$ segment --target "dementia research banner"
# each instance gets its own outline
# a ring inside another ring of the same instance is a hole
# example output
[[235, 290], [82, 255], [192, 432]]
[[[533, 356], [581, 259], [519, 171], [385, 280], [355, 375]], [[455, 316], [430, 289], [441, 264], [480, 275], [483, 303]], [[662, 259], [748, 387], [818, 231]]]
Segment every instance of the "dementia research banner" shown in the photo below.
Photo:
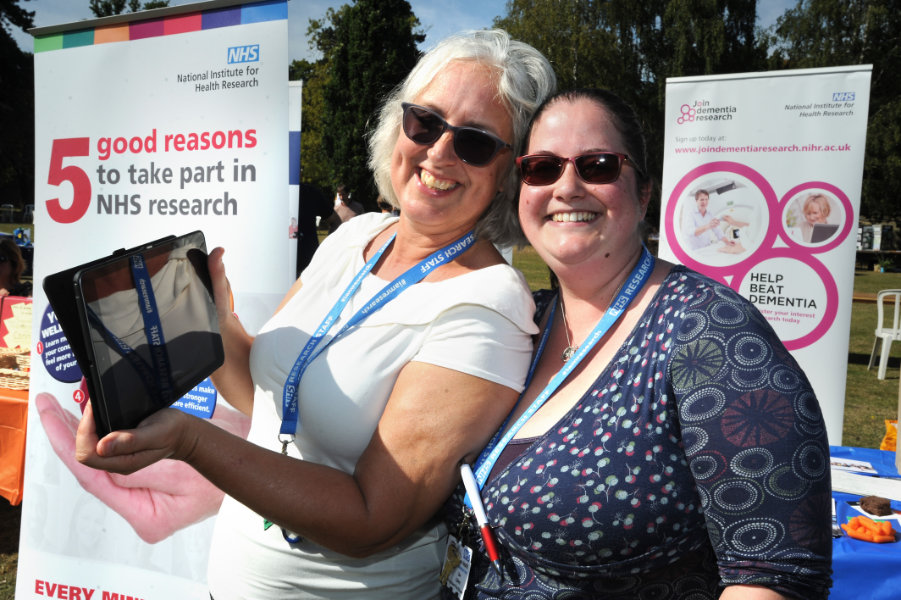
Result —
[[[679, 262], [729, 285], [755, 304], [809, 377], [823, 411], [830, 443], [841, 444], [856, 243], [872, 65], [667, 79], [666, 122], [659, 256]], [[756, 374], [753, 357], [774, 351], [747, 339], [748, 367], [744, 384], [753, 392]], [[765, 406], [762, 400], [748, 409], [766, 412], [778, 432], [778, 406]]]
[[[252, 334], [270, 314], [289, 286], [291, 248], [289, 192], [289, 114], [287, 89], [287, 9], [285, 0], [258, 2], [217, 0], [35, 30], [35, 250], [31, 390], [16, 598], [146, 599], [209, 599], [205, 583], [208, 545], [222, 494], [179, 461], [164, 461], [126, 477], [88, 469], [74, 460], [74, 433], [86, 398], [81, 373], [40, 285], [46, 275], [162, 237], [202, 230], [209, 250], [222, 245], [237, 315]], [[179, 401], [180, 408], [238, 434], [247, 434], [248, 418], [229, 407], [207, 380]]]

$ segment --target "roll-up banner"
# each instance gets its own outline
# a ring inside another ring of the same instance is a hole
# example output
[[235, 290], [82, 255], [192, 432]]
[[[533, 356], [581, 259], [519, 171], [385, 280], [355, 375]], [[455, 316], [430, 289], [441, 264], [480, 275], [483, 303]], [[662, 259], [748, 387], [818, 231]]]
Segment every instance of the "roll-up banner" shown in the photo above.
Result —
[[298, 277], [297, 267], [299, 236], [300, 200], [301, 160], [300, 156], [301, 142], [302, 106], [302, 89], [303, 83], [299, 81], [288, 81], [289, 118], [289, 192], [287, 220], [288, 218], [289, 261], [287, 278], [292, 282]]
[[[666, 118], [659, 255], [706, 274], [732, 287], [755, 304], [809, 377], [823, 411], [830, 443], [841, 445], [856, 245], [872, 65], [667, 79]], [[774, 351], [748, 340], [748, 368], [737, 384], [748, 386], [750, 399], [758, 376], [753, 355]], [[755, 399], [748, 408], [778, 418], [779, 398]]]
[[[89, 469], [74, 461], [74, 434], [85, 398], [82, 375], [40, 284], [45, 276], [162, 237], [202, 230], [208, 250], [223, 245], [236, 314], [253, 334], [271, 313], [293, 280], [293, 239], [284, 232], [297, 208], [289, 205], [289, 122], [286, 0], [259, 2], [219, 0], [33, 30], [35, 69], [35, 207], [34, 316], [29, 420], [16, 598], [150, 599], [207, 599], [206, 566], [212, 523], [223, 495], [179, 461], [165, 461], [124, 478]], [[180, 408], [240, 434], [246, 432], [247, 418], [229, 407], [206, 380], [176, 403]]]

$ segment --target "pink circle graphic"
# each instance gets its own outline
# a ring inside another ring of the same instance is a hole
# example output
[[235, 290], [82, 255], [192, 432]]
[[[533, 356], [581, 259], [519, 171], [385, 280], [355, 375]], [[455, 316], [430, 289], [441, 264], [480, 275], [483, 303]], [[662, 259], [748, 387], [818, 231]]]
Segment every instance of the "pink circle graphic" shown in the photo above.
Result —
[[[681, 263], [725, 284], [739, 292], [745, 278], [752, 269], [766, 261], [783, 258], [802, 263], [811, 269], [822, 282], [826, 297], [823, 315], [811, 331], [795, 339], [783, 339], [786, 349], [793, 350], [809, 346], [824, 336], [834, 322], [838, 311], [838, 289], [832, 274], [814, 255], [835, 248], [847, 238], [855, 221], [853, 208], [847, 195], [834, 185], [818, 181], [801, 184], [794, 187], [779, 200], [768, 181], [758, 172], [743, 164], [729, 161], [715, 161], [696, 167], [681, 178], [671, 193], [666, 207], [664, 228], [671, 251]], [[676, 211], [679, 200], [685, 192], [698, 178], [718, 172], [733, 173], [748, 179], [762, 193], [769, 216], [779, 214], [777, 219], [769, 218], [765, 233], [761, 242], [746, 258], [732, 265], [715, 266], [702, 263], [690, 256], [680, 244], [676, 232]], [[814, 188], [829, 192], [839, 199], [845, 211], [845, 222], [841, 232], [823, 246], [810, 247], [788, 240], [782, 224], [782, 215], [786, 203], [799, 193]], [[776, 239], [785, 240], [790, 247], [775, 248]]]
[[822, 338], [832, 325], [836, 318], [839, 301], [837, 286], [831, 273], [819, 260], [809, 255], [801, 255], [790, 249], [781, 248], [771, 250], [766, 258], [735, 273], [730, 287], [738, 291], [747, 275], [755, 266], [767, 260], [782, 258], [800, 262], [809, 267], [815, 272], [822, 282], [826, 292], [826, 306], [822, 317], [815, 328], [805, 335], [795, 339], [781, 339], [788, 350], [800, 349], [810, 345]]
[[822, 253], [838, 247], [848, 236], [852, 230], [853, 224], [857, 222], [851, 202], [847, 195], [839, 188], [829, 183], [818, 181], [813, 181], [798, 185], [788, 191], [779, 202], [780, 223], [788, 203], [802, 192], [809, 190], [822, 190], [830, 193], [838, 199], [842, 206], [845, 215], [843, 229], [825, 244], [812, 246], [802, 244], [795, 240], [785, 233], [784, 228], [780, 227], [779, 237], [790, 246], [811, 253]]
[[703, 176], [719, 172], [735, 173], [749, 180], [763, 195], [768, 213], [772, 214], [778, 205], [776, 195], [769, 183], [761, 174], [743, 164], [729, 161], [718, 161], [705, 164], [693, 169], [680, 179], [670, 195], [666, 210], [665, 221], [665, 229], [670, 248], [682, 264], [722, 280], [744, 265], [751, 266], [760, 260], [760, 252], [766, 254], [767, 248], [771, 248], [780, 228], [770, 219], [766, 231], [760, 244], [756, 250], [737, 263], [723, 266], [713, 266], [700, 262], [689, 255], [679, 244], [675, 231], [676, 211], [679, 198], [694, 181]]

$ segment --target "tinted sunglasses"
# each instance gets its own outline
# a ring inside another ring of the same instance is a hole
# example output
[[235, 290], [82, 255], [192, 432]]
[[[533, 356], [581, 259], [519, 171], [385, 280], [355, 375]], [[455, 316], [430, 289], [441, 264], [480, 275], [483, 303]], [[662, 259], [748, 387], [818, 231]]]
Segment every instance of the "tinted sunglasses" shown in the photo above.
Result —
[[424, 107], [408, 103], [402, 103], [403, 111], [403, 129], [406, 136], [415, 143], [422, 145], [432, 145], [449, 129], [453, 134], [453, 147], [456, 154], [463, 162], [475, 166], [486, 166], [501, 150], [513, 147], [493, 134], [477, 128], [465, 126], [452, 126], [436, 112]]
[[526, 155], [517, 158], [515, 162], [519, 168], [521, 180], [527, 185], [540, 186], [552, 184], [562, 176], [567, 162], [572, 162], [580, 179], [591, 184], [605, 184], [615, 182], [619, 177], [623, 163], [628, 161], [641, 173], [635, 162], [627, 155], [615, 152], [598, 152], [564, 158], [549, 154]]

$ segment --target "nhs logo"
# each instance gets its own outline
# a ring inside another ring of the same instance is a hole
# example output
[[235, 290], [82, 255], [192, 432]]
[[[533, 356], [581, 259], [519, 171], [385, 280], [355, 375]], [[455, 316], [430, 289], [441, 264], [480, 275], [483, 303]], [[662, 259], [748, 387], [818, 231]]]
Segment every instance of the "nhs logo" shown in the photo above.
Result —
[[228, 48], [228, 64], [238, 63], [257, 62], [259, 61], [259, 44], [254, 45], [238, 46]]

